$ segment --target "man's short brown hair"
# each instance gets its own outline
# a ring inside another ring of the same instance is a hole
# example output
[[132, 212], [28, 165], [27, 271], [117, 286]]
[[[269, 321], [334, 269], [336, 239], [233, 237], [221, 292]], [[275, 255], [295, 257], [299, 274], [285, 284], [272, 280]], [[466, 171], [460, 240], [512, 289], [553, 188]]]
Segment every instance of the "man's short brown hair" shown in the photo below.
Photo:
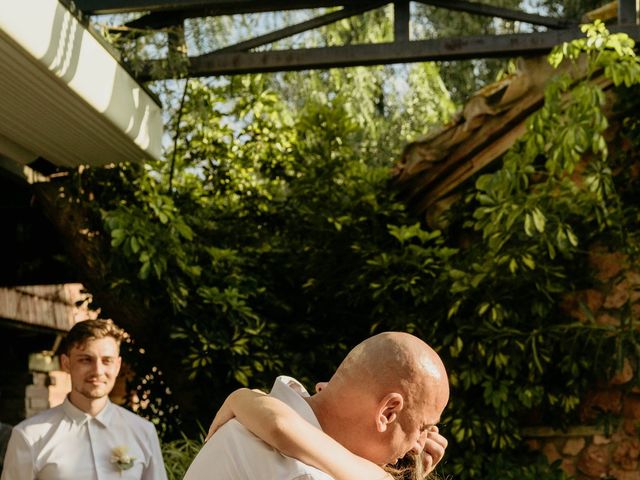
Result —
[[121, 342], [127, 335], [124, 330], [120, 328], [110, 319], [97, 319], [93, 320], [88, 320], [79, 322], [74, 325], [62, 342], [60, 346], [59, 353], [64, 354], [68, 356], [72, 348], [76, 346], [82, 345], [89, 340], [102, 339], [100, 338], [111, 337], [115, 340], [118, 347], [120, 346]]

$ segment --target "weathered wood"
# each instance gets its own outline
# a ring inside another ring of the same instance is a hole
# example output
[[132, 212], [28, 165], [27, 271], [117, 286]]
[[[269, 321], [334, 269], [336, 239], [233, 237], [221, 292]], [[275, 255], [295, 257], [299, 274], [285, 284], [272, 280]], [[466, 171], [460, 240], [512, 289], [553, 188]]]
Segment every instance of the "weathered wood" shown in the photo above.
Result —
[[[452, 175], [462, 181], [461, 171], [470, 170], [471, 166], [465, 164], [495, 141], [506, 135], [509, 130], [520, 123], [542, 104], [544, 84], [550, 75], [550, 66], [542, 59], [522, 63], [520, 73], [484, 88], [476, 93], [454, 121], [435, 136], [410, 144], [405, 150], [402, 160], [396, 168], [394, 184], [404, 198], [408, 200], [415, 210], [421, 213], [426, 205], [432, 205], [439, 197], [433, 197], [432, 192], [444, 182], [450, 185]], [[440, 196], [452, 190], [447, 188]], [[426, 194], [430, 198], [425, 200]]]
[[59, 285], [35, 285], [19, 286], [8, 288], [0, 288], [0, 318], [59, 331], [68, 331], [76, 322], [90, 318], [97, 318], [97, 312], [90, 310], [85, 301], [87, 297], [81, 284], [63, 284]]
[[497, 141], [489, 142], [486, 148], [458, 166], [455, 170], [447, 175], [444, 180], [428, 191], [417, 204], [415, 207], [417, 211], [424, 211], [434, 204], [437, 200], [445, 196], [461, 184], [466, 180], [496, 159], [503, 155], [526, 131], [526, 124], [523, 120], [516, 127], [512, 128], [498, 139]]
[[[584, 60], [574, 64], [568, 62], [555, 71], [544, 58], [521, 61], [519, 73], [483, 88], [473, 96], [451, 124], [426, 139], [414, 142], [406, 147], [401, 160], [395, 168], [393, 183], [399, 194], [415, 212], [426, 216], [433, 224], [434, 212], [441, 210], [440, 202], [454, 193], [459, 186], [492, 162], [499, 159], [526, 131], [526, 119], [543, 105], [545, 86], [555, 73], [569, 73], [575, 81], [584, 77], [586, 70]], [[592, 81], [607, 92], [611, 86], [611, 80], [597, 74]]]

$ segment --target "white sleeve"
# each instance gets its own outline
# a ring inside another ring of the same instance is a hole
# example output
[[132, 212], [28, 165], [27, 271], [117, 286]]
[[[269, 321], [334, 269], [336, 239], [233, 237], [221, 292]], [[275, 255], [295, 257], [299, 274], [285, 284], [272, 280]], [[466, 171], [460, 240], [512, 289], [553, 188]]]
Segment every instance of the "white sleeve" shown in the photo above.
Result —
[[143, 472], [141, 480], [167, 480], [167, 476], [157, 433], [153, 424], [149, 424], [149, 429], [147, 433], [147, 437], [149, 442], [150, 459]]
[[33, 454], [31, 446], [28, 442], [23, 433], [18, 428], [13, 428], [4, 458], [4, 462], [1, 479], [0, 480], [35, 480], [36, 476]]

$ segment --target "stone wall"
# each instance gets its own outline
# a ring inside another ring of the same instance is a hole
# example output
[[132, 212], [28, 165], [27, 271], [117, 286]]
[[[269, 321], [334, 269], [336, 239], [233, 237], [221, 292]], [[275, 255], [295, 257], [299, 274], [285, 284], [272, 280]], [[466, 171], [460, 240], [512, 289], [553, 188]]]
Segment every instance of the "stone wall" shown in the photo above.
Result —
[[[551, 464], [558, 461], [566, 472], [580, 480], [640, 480], [640, 388], [633, 385], [634, 371], [631, 361], [625, 359], [619, 371], [601, 385], [596, 385], [583, 400], [580, 409], [580, 419], [583, 426], [570, 428], [566, 431], [558, 431], [548, 428], [532, 428], [524, 431], [530, 448], [543, 452]], [[591, 288], [575, 292], [565, 297], [562, 307], [566, 314], [581, 322], [594, 323], [603, 328], [603, 335], [608, 329], [616, 330], [622, 327], [636, 328], [640, 319], [640, 275], [627, 256], [619, 252], [612, 252], [605, 246], [599, 245], [590, 248], [589, 263], [593, 270], [594, 281]], [[603, 413], [614, 420], [609, 431], [594, 426]]]

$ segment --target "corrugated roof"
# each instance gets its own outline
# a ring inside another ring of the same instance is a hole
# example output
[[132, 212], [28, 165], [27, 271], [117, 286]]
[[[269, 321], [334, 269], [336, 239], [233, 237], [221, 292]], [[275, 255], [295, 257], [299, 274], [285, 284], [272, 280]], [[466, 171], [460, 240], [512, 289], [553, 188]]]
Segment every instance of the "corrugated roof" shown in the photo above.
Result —
[[96, 166], [125, 161], [140, 161], [146, 158], [159, 158], [161, 153], [162, 115], [160, 106], [129, 74], [102, 44], [67, 10], [56, 0], [22, 0], [0, 2], [0, 145], [0, 154], [24, 165], [39, 157], [57, 165], [70, 167], [84, 164]]

